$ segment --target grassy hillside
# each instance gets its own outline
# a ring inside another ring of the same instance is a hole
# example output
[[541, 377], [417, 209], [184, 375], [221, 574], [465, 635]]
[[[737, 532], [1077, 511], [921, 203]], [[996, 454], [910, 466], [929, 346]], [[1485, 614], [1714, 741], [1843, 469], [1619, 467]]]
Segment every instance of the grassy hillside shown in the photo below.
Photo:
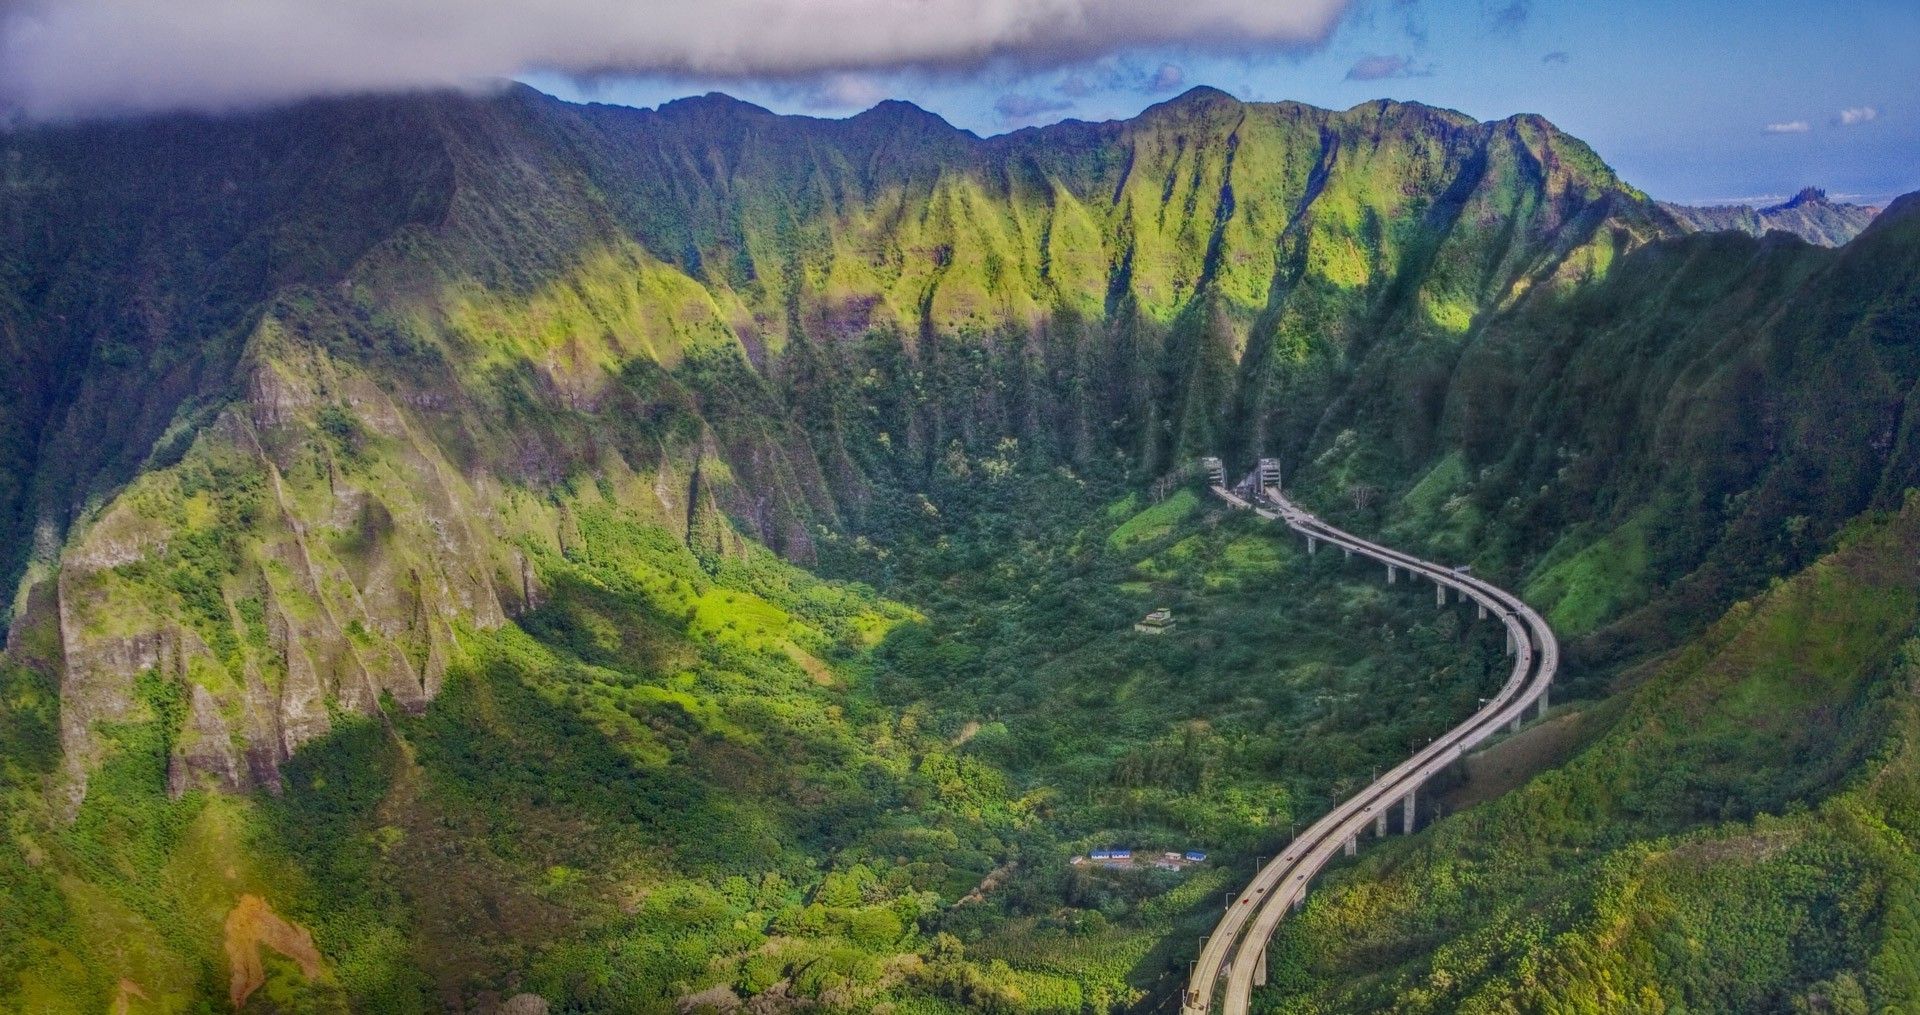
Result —
[[1637, 671], [1606, 732], [1565, 764], [1503, 798], [1441, 822], [1423, 839], [1380, 847], [1314, 897], [1274, 945], [1275, 984], [1260, 999], [1260, 1010], [1454, 1012], [1511, 1011], [1905, 1011], [1915, 1003], [1910, 902], [1920, 862], [1911, 846], [1916, 722], [1910, 696], [1920, 604], [1920, 501], [1852, 525], [1833, 550], [1803, 571], [1735, 607], [1688, 646]]
[[[752, 547], [707, 554], [676, 533], [605, 506], [576, 511], [566, 552], [530, 558], [542, 592], [536, 606], [492, 631], [456, 626], [436, 699], [411, 710], [389, 695], [373, 719], [336, 710], [328, 729], [277, 767], [279, 793], [234, 795], [177, 775], [178, 743], [201, 736], [191, 684], [151, 669], [134, 680], [131, 708], [101, 733], [87, 793], [69, 822], [38, 789], [56, 782], [59, 701], [29, 643], [5, 669], [6, 782], [12, 837], [0, 855], [20, 917], [7, 926], [6, 994], [39, 1011], [91, 1010], [125, 997], [131, 1011], [177, 1011], [243, 997], [249, 1010], [413, 1010], [495, 1004], [523, 990], [576, 1010], [659, 1011], [689, 997], [821, 1003], [829, 1009], [1076, 1011], [1152, 1003], [1169, 988], [1183, 941], [1259, 848], [1467, 707], [1499, 669], [1491, 629], [1433, 609], [1420, 590], [1389, 590], [1184, 493], [1160, 506], [1107, 501], [1070, 476], [1013, 473], [997, 480], [1020, 510], [982, 511], [968, 483], [943, 487], [955, 520], [925, 515], [887, 545], [832, 542], [826, 549], [922, 605], [913, 612], [858, 585], [826, 585]], [[1180, 873], [1075, 869], [1068, 858], [1108, 845], [1210, 852], [1210, 862]], [[1172, 604], [1181, 626], [1159, 639], [1133, 634], [1130, 621], [1156, 604]], [[1375, 630], [1407, 651], [1356, 659], [1345, 634]], [[262, 957], [259, 982], [229, 981], [238, 955]], [[297, 945], [257, 930], [261, 911]]]
[[1789, 239], [1704, 235], [1653, 244], [1620, 261], [1604, 281], [1552, 299], [1529, 300], [1489, 323], [1452, 363], [1429, 413], [1422, 418], [1384, 411], [1403, 395], [1365, 381], [1320, 427], [1321, 450], [1289, 473], [1309, 498], [1359, 527], [1382, 529], [1444, 557], [1466, 558], [1535, 598], [1573, 643], [1573, 672], [1607, 673], [1638, 654], [1674, 645], [1711, 622], [1726, 605], [1811, 562], [1849, 520], [1864, 510], [1894, 510], [1917, 478], [1909, 405], [1920, 370], [1913, 341], [1920, 315], [1920, 278], [1912, 252], [1920, 247], [1920, 203], [1899, 201], [1856, 241], [1834, 252]]
[[[0, 570], [12, 592], [0, 700], [1, 874], [20, 917], [0, 929], [0, 994], [32, 1009], [493, 1010], [524, 990], [571, 1011], [817, 1004], [834, 1011], [1097, 1010], [1158, 1004], [1219, 891], [1291, 825], [1472, 706], [1499, 653], [1479, 626], [1292, 548], [1184, 490], [1151, 505], [1137, 491], [1200, 451], [1279, 454], [1310, 503], [1528, 589], [1570, 634], [1571, 689], [1595, 695], [1647, 649], [1685, 644], [1731, 603], [1815, 562], [1861, 511], [1893, 512], [1916, 477], [1904, 408], [1915, 381], [1915, 207], [1898, 204], [1843, 250], [1682, 231], [1581, 144], [1533, 116], [1482, 124], [1448, 111], [1380, 101], [1338, 112], [1196, 90], [1122, 123], [1065, 125], [982, 140], [898, 102], [841, 122], [780, 116], [716, 95], [645, 110], [566, 105], [525, 90], [340, 101], [233, 117], [38, 128], [8, 133], [0, 213]], [[1192, 871], [1107, 873], [1065, 862], [1101, 844], [1213, 852]], [[1731, 821], [1823, 791], [1845, 770], [1792, 771], [1725, 815]], [[1785, 979], [1743, 975], [1726, 998], [1776, 997], [1853, 966], [1814, 958]], [[1130, 622], [1157, 605], [1177, 610], [1175, 635], [1133, 637]], [[1683, 835], [1701, 820], [1684, 811], [1618, 834]], [[1859, 953], [1871, 923], [1821, 925]]]

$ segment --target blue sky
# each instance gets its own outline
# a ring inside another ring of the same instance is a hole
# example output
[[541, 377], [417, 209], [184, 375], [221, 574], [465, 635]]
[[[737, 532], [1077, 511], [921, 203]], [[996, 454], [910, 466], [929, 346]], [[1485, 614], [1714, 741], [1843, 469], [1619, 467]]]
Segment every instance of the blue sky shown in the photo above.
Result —
[[1491, 120], [1519, 112], [1537, 112], [1590, 143], [1630, 182], [1661, 198], [1689, 202], [1770, 201], [1812, 184], [1854, 201], [1873, 202], [1920, 188], [1920, 1], [1878, 0], [1841, 5], [1773, 0], [1671, 4], [1622, 0], [1473, 0], [1445, 5], [1429, 0], [1364, 0], [1349, 9], [1324, 44], [1301, 51], [1225, 55], [1192, 49], [1138, 49], [1063, 67], [1037, 70], [1002, 64], [963, 72], [853, 72], [798, 79], [623, 77], [585, 83], [557, 75], [522, 75], [523, 81], [566, 98], [650, 106], [686, 94], [720, 90], [783, 112], [844, 116], [887, 97], [908, 99], [982, 135], [1070, 117], [1093, 120], [1123, 117], [1192, 85], [1209, 84], [1253, 100], [1293, 99], [1341, 109], [1377, 97], [1423, 101]]

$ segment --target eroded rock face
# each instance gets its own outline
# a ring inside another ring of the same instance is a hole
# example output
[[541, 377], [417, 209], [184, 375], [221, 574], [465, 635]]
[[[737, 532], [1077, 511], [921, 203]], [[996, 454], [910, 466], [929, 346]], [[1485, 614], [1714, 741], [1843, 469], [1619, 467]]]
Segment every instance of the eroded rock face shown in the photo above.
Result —
[[[445, 426], [419, 417], [458, 405], [458, 397], [392, 395], [312, 351], [295, 350], [255, 367], [246, 400], [220, 413], [177, 465], [144, 474], [73, 534], [51, 582], [61, 678], [66, 810], [70, 817], [84, 799], [88, 775], [103, 759], [102, 724], [150, 721], [159, 705], [143, 699], [146, 676], [173, 688], [167, 787], [175, 797], [195, 787], [232, 792], [281, 789], [280, 766], [303, 745], [330, 732], [336, 713], [376, 714], [386, 701], [413, 712], [437, 697], [461, 655], [460, 632], [495, 628], [543, 597], [530, 552], [565, 553], [571, 519], [566, 505], [499, 477], [480, 459], [457, 468], [444, 444]], [[710, 436], [676, 452], [649, 448], [643, 473], [614, 451], [597, 450], [603, 486], [641, 515], [688, 538], [694, 517], [719, 516], [714, 490], [699, 485], [698, 457], [718, 452]], [[699, 536], [723, 552], [738, 548], [738, 537], [723, 525], [703, 525]]]
[[176, 797], [187, 789], [192, 773], [210, 777], [220, 789], [237, 792], [249, 788], [253, 783], [252, 772], [241, 756], [241, 749], [236, 747], [234, 733], [222, 712], [222, 705], [205, 686], [193, 683], [190, 687], [191, 707], [185, 729], [169, 765], [169, 793]]
[[[371, 385], [346, 385], [351, 397], [333, 403], [316, 394], [309, 379], [287, 368], [262, 366], [245, 403], [223, 413], [179, 465], [143, 476], [70, 541], [56, 578], [68, 805], [75, 808], [84, 796], [87, 773], [101, 760], [95, 735], [101, 724], [154, 718], [136, 688], [143, 673], [180, 687], [185, 707], [169, 758], [168, 789], [177, 796], [195, 784], [226, 791], [280, 787], [279, 767], [299, 746], [330, 731], [330, 709], [372, 714], [386, 698], [409, 710], [423, 708], [439, 692], [456, 652], [458, 628], [489, 629], [506, 620], [497, 583], [517, 602], [531, 584], [498, 534], [477, 527], [488, 513], [433, 446], [421, 441], [394, 402]], [[321, 410], [366, 446], [343, 448], [315, 418]]]

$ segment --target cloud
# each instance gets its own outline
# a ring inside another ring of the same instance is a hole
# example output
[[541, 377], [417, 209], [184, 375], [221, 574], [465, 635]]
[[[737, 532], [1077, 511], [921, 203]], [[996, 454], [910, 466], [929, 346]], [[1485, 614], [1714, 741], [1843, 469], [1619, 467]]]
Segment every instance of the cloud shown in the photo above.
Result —
[[1549, 64], [1566, 64], [1570, 62], [1571, 58], [1568, 52], [1561, 50], [1545, 53], [1541, 59], [1542, 63]]
[[1795, 120], [1765, 124], [1763, 131], [1769, 134], [1791, 134], [1806, 133], [1811, 129], [1809, 123], [1804, 120]]
[[1880, 113], [1876, 108], [1869, 106], [1844, 108], [1838, 112], [1834, 121], [1836, 125], [1847, 126], [1857, 125], [1876, 119]]
[[886, 87], [871, 75], [857, 73], [833, 73], [808, 83], [799, 96], [801, 104], [810, 109], [827, 111], [865, 109], [889, 97]]
[[1510, 0], [1510, 2], [1488, 11], [1490, 29], [1495, 32], [1517, 33], [1530, 20], [1532, 13], [1532, 0]]
[[1371, 81], [1395, 78], [1420, 77], [1431, 76], [1433, 72], [1431, 65], [1416, 66], [1410, 57], [1397, 55], [1376, 55], [1364, 56], [1353, 64], [1345, 76], [1348, 81]]
[[1128, 92], [1152, 95], [1178, 90], [1186, 85], [1187, 77], [1184, 66], [1174, 63], [1144, 64], [1128, 55], [1084, 63], [1071, 68], [1052, 85], [1052, 92], [1077, 100], [1108, 92]]
[[1790, 195], [1778, 193], [1768, 194], [1710, 197], [1686, 200], [1675, 202], [1681, 204], [1698, 207], [1713, 207], [1740, 206], [1761, 207], [1774, 205], [1785, 202]]
[[1073, 103], [1069, 100], [1053, 99], [1026, 93], [1009, 93], [999, 97], [993, 106], [1003, 124], [1026, 124], [1072, 107]]
[[40, 118], [111, 111], [243, 106], [323, 94], [481, 84], [517, 74], [556, 73], [581, 77], [659, 75], [709, 79], [798, 79], [841, 72], [912, 70], [955, 73], [1003, 63], [1032, 70], [1059, 68], [1130, 50], [1172, 46], [1210, 52], [1255, 53], [1320, 47], [1343, 17], [1351, 0], [1191, 0], [1171, 6], [1154, 0], [708, 0], [698, 4], [672, 0], [258, 0], [0, 0], [0, 104]]
[[1073, 98], [1082, 98], [1092, 94], [1100, 87], [1085, 75], [1080, 73], [1073, 73], [1064, 78], [1055, 86], [1055, 90], [1060, 94]]

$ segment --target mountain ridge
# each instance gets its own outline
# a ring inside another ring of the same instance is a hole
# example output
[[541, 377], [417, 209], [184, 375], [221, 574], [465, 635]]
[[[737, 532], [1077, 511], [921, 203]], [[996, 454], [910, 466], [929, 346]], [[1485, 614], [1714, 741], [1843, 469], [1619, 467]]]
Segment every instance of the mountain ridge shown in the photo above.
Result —
[[1690, 229], [1701, 231], [1733, 230], [1758, 235], [1777, 230], [1795, 235], [1809, 242], [1825, 246], [1842, 246], [1865, 229], [1883, 209], [1831, 201], [1824, 189], [1808, 186], [1783, 202], [1764, 207], [1745, 205], [1696, 206], [1662, 202], [1661, 206]]
[[[1200, 452], [1284, 458], [1290, 484], [1332, 517], [1514, 581], [1569, 635], [1568, 690], [1591, 696], [1639, 653], [1685, 643], [1736, 599], [1811, 564], [1861, 511], [1889, 510], [1920, 474], [1912, 432], [1913, 196], [1900, 201], [1847, 247], [1688, 231], [1577, 140], [1532, 115], [1481, 124], [1450, 110], [1381, 101], [1338, 111], [1189, 92], [1133, 119], [977, 137], [900, 105], [841, 120], [787, 117], [716, 95], [647, 110], [571, 104], [520, 88], [486, 98], [450, 94], [316, 102], [277, 112], [38, 129], [6, 134], [0, 265], [0, 566], [12, 595], [0, 717], [48, 754], [0, 766], [31, 845], [0, 842], [0, 864], [27, 883], [47, 842], [55, 871], [165, 915], [174, 815], [331, 813], [351, 834], [275, 825], [256, 859], [319, 872], [348, 861], [392, 900], [388, 852], [426, 870], [451, 862], [491, 896], [447, 919], [498, 910], [542, 928], [572, 869], [543, 853], [540, 886], [470, 874], [532, 845], [499, 828], [454, 837], [461, 807], [539, 813], [552, 798], [494, 763], [508, 744], [624, 816], [593, 848], [648, 857], [709, 908], [801, 940], [857, 909], [878, 949], [938, 915], [951, 873], [881, 890], [781, 868], [831, 905], [773, 883], [713, 886], [794, 856], [791, 841], [840, 842], [888, 828], [884, 808], [939, 801], [938, 837], [966, 844], [970, 890], [1015, 854], [1006, 837], [1050, 805], [1009, 781], [1021, 731], [934, 738], [864, 688], [870, 669], [928, 658], [943, 681], [986, 664], [975, 626], [944, 621], [953, 644], [915, 654], [913, 607], [811, 576], [770, 555], [902, 589], [901, 561], [955, 553], [995, 608], [1045, 583], [1022, 568], [1052, 546], [1032, 531], [971, 545], [968, 526], [1028, 525], [1084, 555], [1080, 531], [1047, 516], [1097, 492], [1142, 488]], [[434, 978], [449, 1004], [520, 975], [407, 952], [313, 902], [299, 920]], [[1185, 771], [1220, 741], [1185, 715], [1114, 767], [1119, 785]], [[923, 957], [940, 991], [1012, 1005], [955, 943]], [[1209, 518], [1127, 574], [1178, 574], [1218, 525]], [[143, 829], [136, 877], [108, 862], [120, 828]], [[755, 994], [810, 966], [741, 962]], [[847, 762], [800, 778], [782, 766], [810, 750]], [[1370, 593], [1349, 596], [1372, 626], [1396, 631]], [[167, 932], [178, 956], [207, 951], [197, 932]], [[447, 910], [365, 922], [385, 934]], [[525, 955], [526, 940], [506, 934], [490, 957]], [[923, 855], [903, 836], [875, 856]], [[654, 999], [694, 992], [646, 979]]]

